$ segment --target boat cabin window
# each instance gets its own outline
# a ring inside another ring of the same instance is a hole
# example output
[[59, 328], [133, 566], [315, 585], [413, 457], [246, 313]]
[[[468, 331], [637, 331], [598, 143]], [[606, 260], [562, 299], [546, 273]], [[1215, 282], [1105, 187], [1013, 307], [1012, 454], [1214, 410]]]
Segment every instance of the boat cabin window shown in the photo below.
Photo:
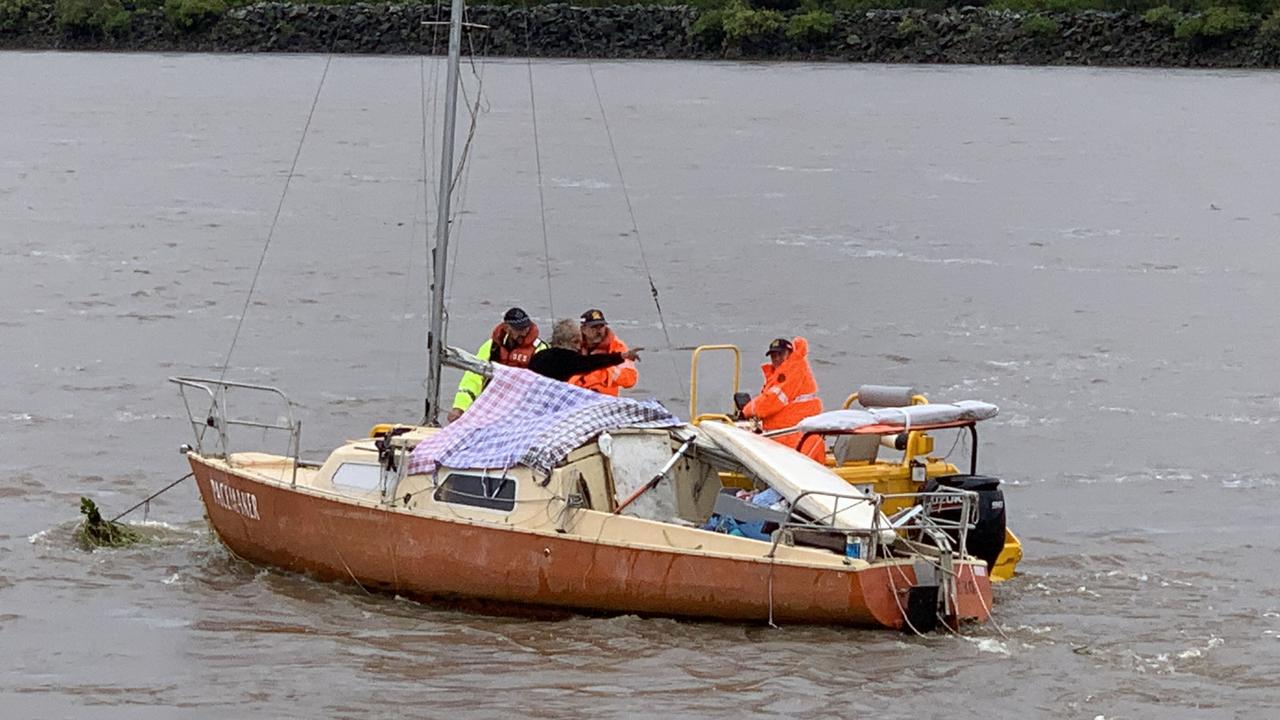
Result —
[[437, 488], [434, 494], [434, 499], [441, 502], [452, 503], [508, 512], [514, 509], [516, 482], [514, 478], [498, 476], [486, 476], [454, 473], [449, 475]]
[[366, 490], [379, 489], [381, 482], [381, 468], [378, 464], [355, 463], [341, 463], [332, 475], [332, 483], [336, 486]]

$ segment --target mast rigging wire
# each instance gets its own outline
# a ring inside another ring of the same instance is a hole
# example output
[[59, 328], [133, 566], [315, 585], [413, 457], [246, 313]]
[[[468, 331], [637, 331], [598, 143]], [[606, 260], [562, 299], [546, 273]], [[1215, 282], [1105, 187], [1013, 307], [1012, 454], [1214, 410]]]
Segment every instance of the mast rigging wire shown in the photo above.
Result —
[[546, 217], [543, 176], [542, 172], [532, 64], [531, 33], [529, 18], [530, 14], [529, 4], [524, 2], [524, 26], [526, 38], [526, 62], [533, 135], [533, 140], [541, 221], [541, 229], [544, 248], [544, 267], [548, 298], [548, 305], [551, 316], [555, 319], [554, 303], [552, 289], [549, 244]]
[[[425, 53], [419, 59], [421, 137], [420, 143], [422, 203], [424, 212], [422, 229], [424, 257], [429, 278], [433, 276], [430, 272], [432, 251], [430, 199], [437, 189], [430, 169], [435, 163], [435, 145], [428, 140], [435, 135], [439, 113], [438, 89], [439, 85], [438, 63], [432, 63], [430, 75], [431, 94], [430, 133], [428, 135], [428, 82]], [[408, 307], [410, 294], [413, 281], [412, 272], [407, 272], [401, 307]], [[439, 24], [433, 23], [430, 38], [429, 54], [434, 55], [438, 44]], [[408, 319], [405, 313], [401, 311], [400, 338], [404, 344]], [[397, 353], [394, 378], [400, 379], [400, 353]], [[415, 216], [410, 235], [416, 235], [417, 220]], [[436, 0], [435, 17], [439, 16], [441, 0]]]
[[[481, 66], [477, 66], [475, 60], [476, 54], [483, 56], [487, 53], [488, 35], [477, 54], [472, 36], [469, 32], [466, 37], [471, 50], [468, 56], [468, 63], [477, 83], [475, 105], [466, 102], [471, 118], [467, 141], [464, 145], [463, 154], [464, 162], [469, 153], [471, 142], [476, 130], [483, 91], [484, 78]], [[459, 201], [455, 210], [455, 220], [450, 221], [454, 231], [454, 237], [460, 237], [465, 216], [464, 212], [469, 184], [471, 165], [464, 165], [465, 169], [461, 174]], [[458, 243], [453, 250], [446, 291], [446, 299], [451, 298], [451, 292], [455, 281], [458, 259], [464, 246]], [[464, 84], [462, 88], [465, 102], [467, 96]], [[446, 313], [446, 326], [448, 317]]]
[[231, 357], [237, 343], [271, 243], [274, 235], [291, 182], [295, 175], [296, 169], [305, 140], [316, 109], [321, 92], [330, 67], [333, 55], [327, 54], [325, 65], [319, 82], [294, 156], [261, 254], [259, 259], [229, 348], [223, 362], [219, 378], [219, 382], [225, 379]]
[[608, 142], [632, 226], [632, 230], [657, 313], [674, 374], [683, 394], [687, 396], [688, 392], [676, 362], [673, 346], [660, 302], [659, 294], [649, 265], [635, 214], [606, 112], [599, 89], [593, 64], [585, 52], [588, 47], [579, 22], [573, 25], [584, 50], [584, 57]]

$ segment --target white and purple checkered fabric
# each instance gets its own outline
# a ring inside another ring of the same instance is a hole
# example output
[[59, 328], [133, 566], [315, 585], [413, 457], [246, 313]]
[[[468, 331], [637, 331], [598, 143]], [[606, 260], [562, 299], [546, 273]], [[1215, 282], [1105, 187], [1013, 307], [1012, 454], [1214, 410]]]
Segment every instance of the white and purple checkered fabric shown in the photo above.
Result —
[[605, 430], [627, 427], [656, 428], [677, 426], [681, 422], [656, 401], [641, 401], [604, 395], [541, 376], [530, 371], [494, 364], [494, 377], [468, 411], [457, 421], [418, 444], [411, 455], [408, 470], [409, 474], [431, 472], [437, 467], [505, 469], [519, 464], [546, 473], [575, 449]]

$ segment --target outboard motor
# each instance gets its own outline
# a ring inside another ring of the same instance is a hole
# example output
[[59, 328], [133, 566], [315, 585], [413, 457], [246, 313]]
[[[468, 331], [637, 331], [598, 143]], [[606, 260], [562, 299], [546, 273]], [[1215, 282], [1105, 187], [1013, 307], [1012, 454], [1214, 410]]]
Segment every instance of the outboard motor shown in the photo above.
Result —
[[[967, 550], [973, 556], [985, 561], [989, 569], [993, 567], [1004, 546], [1006, 531], [1006, 517], [1004, 499], [998, 478], [980, 475], [957, 474], [928, 479], [921, 492], [936, 492], [940, 486], [975, 492], [978, 496], [978, 518], [976, 526], [967, 533]], [[960, 517], [961, 504], [940, 503], [934, 499], [927, 510], [931, 517], [958, 522]], [[947, 530], [948, 536], [958, 545], [957, 531]]]

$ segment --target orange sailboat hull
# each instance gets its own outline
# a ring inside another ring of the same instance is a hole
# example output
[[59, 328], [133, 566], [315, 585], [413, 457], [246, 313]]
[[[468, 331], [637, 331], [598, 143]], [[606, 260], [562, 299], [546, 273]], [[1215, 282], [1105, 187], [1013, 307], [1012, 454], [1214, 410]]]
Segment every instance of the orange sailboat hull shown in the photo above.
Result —
[[[194, 455], [189, 457], [212, 528], [232, 552], [249, 561], [424, 601], [500, 609], [505, 612], [547, 611], [668, 616], [752, 622], [772, 621], [903, 628], [908, 589], [917, 583], [911, 562], [881, 562], [862, 569], [818, 567], [778, 563], [760, 557], [720, 557], [674, 549], [596, 542], [577, 537], [429, 517], [335, 499], [266, 482], [208, 465]], [[983, 565], [966, 562], [956, 564], [956, 618], [985, 622], [991, 606], [991, 587]]]

